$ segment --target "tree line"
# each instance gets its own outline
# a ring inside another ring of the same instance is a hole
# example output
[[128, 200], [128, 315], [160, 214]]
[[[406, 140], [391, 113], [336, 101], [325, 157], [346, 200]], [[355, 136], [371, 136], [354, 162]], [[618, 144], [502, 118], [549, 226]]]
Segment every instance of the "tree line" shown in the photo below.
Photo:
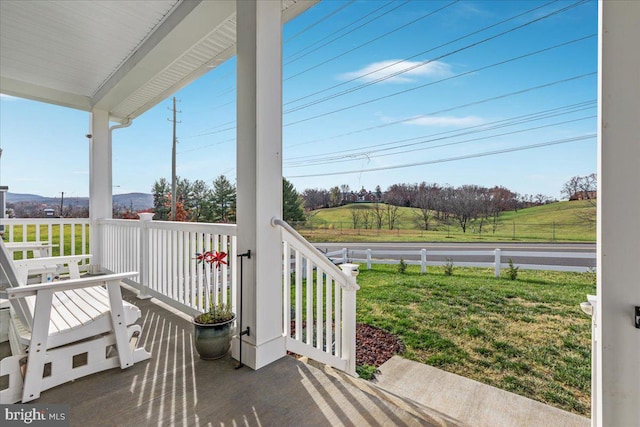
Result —
[[378, 185], [373, 193], [363, 189], [356, 193], [358, 200], [354, 200], [353, 194], [346, 185], [327, 190], [317, 189], [305, 189], [302, 194], [305, 207], [309, 210], [338, 206], [354, 202], [374, 202], [368, 210], [352, 210], [352, 219], [354, 227], [373, 228], [381, 229], [383, 225], [394, 230], [398, 216], [397, 211], [399, 207], [409, 207], [417, 209], [414, 220], [416, 226], [421, 229], [428, 230], [433, 221], [446, 222], [452, 219], [458, 222], [463, 232], [466, 232], [467, 227], [472, 221], [481, 228], [489, 223], [495, 229], [500, 212], [549, 203], [556, 200], [541, 194], [535, 195], [521, 195], [501, 186], [489, 188], [477, 185], [463, 185], [458, 187], [423, 182], [414, 184], [404, 183], [390, 185], [383, 193]]
[[[211, 188], [204, 180], [196, 180], [192, 182], [187, 179], [177, 178], [176, 187], [176, 221], [182, 221], [220, 223], [236, 223], [236, 207], [237, 199], [236, 186], [223, 175], [219, 175], [212, 183]], [[166, 178], [161, 178], [153, 183], [152, 189], [154, 208], [153, 206], [154, 220], [170, 220], [172, 195], [171, 190], [171, 184]], [[302, 200], [292, 184], [287, 180], [283, 178], [283, 220], [292, 222], [305, 220], [304, 213], [302, 207]]]

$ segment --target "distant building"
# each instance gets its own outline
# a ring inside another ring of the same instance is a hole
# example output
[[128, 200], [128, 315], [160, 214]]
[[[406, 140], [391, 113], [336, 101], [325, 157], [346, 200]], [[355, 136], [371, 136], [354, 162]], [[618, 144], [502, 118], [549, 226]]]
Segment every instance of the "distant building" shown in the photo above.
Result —
[[570, 201], [577, 200], [589, 200], [596, 199], [597, 197], [597, 191], [581, 191], [574, 193], [569, 199]]
[[45, 215], [45, 217], [54, 217], [55, 215], [55, 209], [51, 208], [45, 208], [43, 211]]
[[359, 192], [354, 192], [352, 191], [348, 193], [343, 194], [342, 204], [350, 203], [365, 202], [380, 202], [380, 200], [376, 194], [372, 192], [367, 190], [363, 186]]

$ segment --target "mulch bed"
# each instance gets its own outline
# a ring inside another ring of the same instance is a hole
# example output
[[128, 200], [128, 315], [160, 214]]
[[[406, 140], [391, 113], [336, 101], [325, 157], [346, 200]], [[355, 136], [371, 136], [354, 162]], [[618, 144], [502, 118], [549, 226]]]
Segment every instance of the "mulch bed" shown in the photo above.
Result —
[[[379, 367], [394, 355], [404, 353], [405, 347], [401, 340], [396, 336], [377, 327], [362, 323], [356, 323], [356, 365], [360, 366], [365, 365], [369, 365]], [[292, 333], [295, 333], [295, 321], [291, 322]], [[288, 352], [291, 356], [299, 356], [293, 353]], [[307, 323], [303, 321], [303, 327]]]
[[395, 354], [402, 354], [405, 350], [404, 344], [398, 337], [388, 332], [376, 327], [366, 324], [356, 323], [356, 365], [371, 365], [376, 367], [380, 366], [388, 360]]

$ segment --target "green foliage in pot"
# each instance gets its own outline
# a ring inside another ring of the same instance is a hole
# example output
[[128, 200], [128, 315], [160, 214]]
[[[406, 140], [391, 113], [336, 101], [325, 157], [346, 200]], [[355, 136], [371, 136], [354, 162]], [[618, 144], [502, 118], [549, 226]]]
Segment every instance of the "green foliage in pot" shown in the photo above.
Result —
[[[230, 306], [226, 304], [217, 304], [211, 303], [209, 311], [194, 317], [194, 322], [201, 324], [218, 324], [227, 322], [233, 320], [235, 317], [235, 313], [233, 313]], [[228, 254], [226, 252], [218, 251], [204, 251], [201, 253], [196, 253], [196, 259], [198, 264], [202, 263], [204, 269], [207, 263], [212, 270], [220, 269], [220, 265], [227, 264], [225, 260]]]
[[209, 311], [199, 315], [194, 318], [194, 322], [201, 324], [217, 324], [227, 322], [235, 318], [235, 314], [231, 311], [231, 307], [225, 304], [215, 305], [212, 304]]

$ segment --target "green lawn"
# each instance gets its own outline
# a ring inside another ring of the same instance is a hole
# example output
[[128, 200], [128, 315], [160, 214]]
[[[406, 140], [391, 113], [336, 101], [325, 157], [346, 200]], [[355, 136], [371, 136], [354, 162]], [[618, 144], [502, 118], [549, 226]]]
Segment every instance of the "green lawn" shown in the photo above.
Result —
[[393, 230], [390, 230], [386, 222], [381, 229], [365, 227], [361, 221], [359, 227], [353, 228], [353, 210], [361, 213], [372, 211], [373, 204], [353, 204], [334, 208], [322, 209], [311, 212], [308, 221], [304, 224], [295, 224], [296, 229], [309, 240], [319, 242], [413, 241], [427, 241], [464, 242], [483, 241], [490, 242], [503, 241], [576, 242], [595, 242], [596, 236], [595, 223], [587, 218], [594, 218], [596, 208], [590, 201], [567, 201], [502, 213], [495, 229], [485, 220], [482, 224], [477, 220], [470, 223], [466, 232], [462, 231], [456, 220], [452, 218], [447, 221], [431, 220], [429, 231], [420, 229], [416, 223], [415, 218], [419, 211], [414, 208], [399, 207], [398, 218]]
[[[47, 241], [53, 245], [52, 252], [52, 256], [60, 256], [60, 224], [51, 225], [51, 231], [47, 225], [38, 226], [39, 230], [39, 235], [36, 231], [36, 225], [29, 225], [26, 229], [27, 237], [26, 241]], [[64, 250], [63, 254], [67, 255], [71, 255], [72, 232], [75, 236], [75, 254], [82, 254], [83, 238], [83, 225], [77, 224], [73, 227], [69, 224], [63, 225], [63, 234]], [[19, 242], [24, 241], [23, 236], [23, 227], [15, 227], [13, 233], [13, 240]], [[87, 224], [84, 228], [85, 238], [84, 236], [85, 249], [84, 253], [89, 253], [89, 227]], [[22, 258], [22, 253], [17, 252], [13, 255], [17, 259]], [[9, 241], [9, 233], [7, 232], [4, 237], [4, 241]]]
[[433, 268], [426, 274], [420, 274], [418, 267], [409, 266], [405, 274], [399, 274], [397, 266], [376, 265], [372, 270], [362, 270], [357, 280], [361, 288], [357, 295], [357, 321], [380, 327], [399, 336], [407, 348], [404, 357], [424, 363], [585, 416], [590, 414], [590, 384], [591, 320], [580, 311], [579, 303], [586, 300], [586, 294], [595, 292], [595, 275], [591, 273], [572, 273], [520, 271], [516, 280], [497, 279], [486, 269], [454, 268], [453, 276], [445, 276], [443, 268]]

